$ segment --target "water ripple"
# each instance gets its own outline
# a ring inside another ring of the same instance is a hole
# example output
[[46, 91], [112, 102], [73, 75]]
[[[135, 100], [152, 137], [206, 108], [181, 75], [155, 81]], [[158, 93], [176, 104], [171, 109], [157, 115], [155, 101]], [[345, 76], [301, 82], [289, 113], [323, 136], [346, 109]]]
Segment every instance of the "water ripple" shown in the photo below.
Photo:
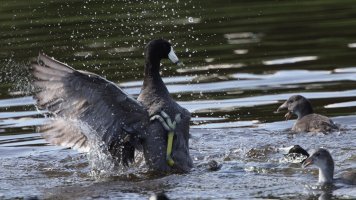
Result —
[[23, 106], [33, 104], [37, 103], [36, 102], [32, 97], [26, 96], [28, 97], [23, 97], [8, 99], [4, 99], [0, 100], [0, 108], [3, 107], [3, 108], [19, 106]]
[[[171, 93], [189, 93], [193, 92], [197, 93], [204, 92], [202, 93], [218, 92], [235, 90], [239, 89], [240, 90], [264, 89], [262, 90], [277, 88], [282, 88], [288, 85], [293, 85], [297, 86], [302, 84], [313, 83], [317, 83], [337, 81], [355, 81], [356, 77], [354, 73], [333, 73], [329, 71], [319, 71], [297, 70], [281, 70], [283, 71], [278, 71], [272, 74], [265, 74], [261, 75], [255, 74], [249, 74], [243, 73], [231, 74], [230, 77], [237, 79], [241, 78], [254, 79], [252, 80], [232, 80], [216, 82], [207, 83], [203, 83], [179, 84], [172, 84], [167, 86]], [[127, 88], [126, 91], [131, 94], [139, 94], [141, 88]]]
[[334, 92], [330, 91], [318, 92], [310, 92], [290, 93], [280, 94], [264, 95], [248, 97], [240, 98], [229, 99], [215, 100], [207, 100], [179, 102], [182, 106], [186, 108], [191, 112], [202, 112], [215, 111], [221, 109], [231, 109], [241, 107], [249, 107], [261, 105], [275, 104], [283, 100], [287, 99], [291, 96], [295, 94], [299, 94], [304, 96], [309, 99], [315, 99], [313, 98], [321, 99], [325, 98], [342, 97], [356, 97], [356, 90], [348, 90], [344, 91], [338, 91]]
[[326, 105], [325, 108], [341, 108], [346, 107], [344, 108], [351, 107], [356, 107], [356, 101], [349, 101], [347, 102], [337, 103]]
[[298, 57], [294, 57], [278, 59], [270, 60], [268, 60], [261, 62], [265, 65], [275, 65], [290, 64], [299, 62], [310, 61], [316, 60], [319, 58], [316, 56], [300, 56]]

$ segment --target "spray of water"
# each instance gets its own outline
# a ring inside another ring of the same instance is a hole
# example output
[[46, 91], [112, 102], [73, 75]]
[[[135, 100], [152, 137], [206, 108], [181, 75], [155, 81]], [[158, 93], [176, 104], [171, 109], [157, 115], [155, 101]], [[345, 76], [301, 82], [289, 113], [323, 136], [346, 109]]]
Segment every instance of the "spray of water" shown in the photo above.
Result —
[[0, 84], [8, 86], [8, 94], [15, 96], [20, 95], [30, 95], [33, 90], [33, 85], [32, 87], [31, 82], [30, 69], [29, 64], [16, 62], [10, 59], [7, 60], [2, 62], [0, 62], [0, 74], [1, 72], [0, 80]]
[[143, 157], [143, 153], [139, 151], [135, 151], [135, 162], [130, 165], [129, 167], [125, 167], [121, 165], [118, 165], [114, 158], [113, 158], [108, 150], [108, 146], [101, 139], [98, 134], [95, 130], [91, 129], [89, 125], [85, 123], [80, 121], [76, 121], [77, 124], [88, 139], [89, 143], [90, 149], [87, 155], [89, 163], [91, 170], [90, 175], [96, 179], [100, 179], [114, 176], [118, 176], [130, 174], [136, 174], [146, 169], [144, 168], [145, 164]]

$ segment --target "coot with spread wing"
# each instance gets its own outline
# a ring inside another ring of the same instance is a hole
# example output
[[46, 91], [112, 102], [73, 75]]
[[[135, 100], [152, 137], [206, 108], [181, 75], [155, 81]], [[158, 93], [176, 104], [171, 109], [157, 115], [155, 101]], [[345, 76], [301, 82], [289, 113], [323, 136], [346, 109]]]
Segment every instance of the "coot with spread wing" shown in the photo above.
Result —
[[33, 84], [38, 89], [34, 96], [40, 109], [46, 109], [54, 116], [50, 122], [40, 127], [40, 131], [46, 140], [52, 144], [68, 147], [84, 152], [90, 151], [94, 144], [104, 144], [106, 153], [110, 155], [116, 164], [125, 166], [134, 161], [135, 150], [142, 150], [146, 162], [151, 169], [161, 171], [173, 171], [188, 172], [192, 166], [192, 160], [189, 153], [189, 131], [190, 113], [173, 100], [160, 75], [160, 59], [168, 58], [174, 63], [181, 65], [170, 43], [162, 39], [150, 41], [145, 49], [145, 59], [144, 80], [141, 92], [137, 100], [127, 94], [115, 84], [98, 75], [88, 72], [76, 70], [69, 66], [43, 54], [39, 55], [38, 62], [32, 65], [34, 80]]

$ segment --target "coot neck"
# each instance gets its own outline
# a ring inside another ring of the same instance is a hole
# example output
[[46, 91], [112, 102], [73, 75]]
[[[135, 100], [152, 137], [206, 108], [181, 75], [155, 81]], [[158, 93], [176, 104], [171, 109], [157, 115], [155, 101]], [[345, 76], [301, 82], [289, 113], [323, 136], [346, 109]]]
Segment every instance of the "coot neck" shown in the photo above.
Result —
[[297, 114], [298, 115], [298, 119], [300, 119], [305, 116], [310, 114], [314, 113], [312, 106], [310, 102], [306, 100], [304, 104], [299, 110]]
[[331, 183], [333, 182], [334, 166], [328, 166], [324, 168], [319, 168], [319, 178], [318, 182], [321, 183]]
[[155, 58], [155, 59], [150, 57], [152, 56], [147, 56], [145, 60], [145, 67], [144, 71], [145, 73], [145, 78], [148, 77], [160, 77], [159, 70], [160, 72], [160, 60], [162, 59]]
[[142, 90], [145, 91], [145, 89], [151, 93], [155, 93], [160, 95], [160, 96], [169, 94], [168, 90], [165, 85], [160, 75], [160, 61], [161, 59], [153, 57], [147, 56], [146, 59], [145, 63], [144, 78]]

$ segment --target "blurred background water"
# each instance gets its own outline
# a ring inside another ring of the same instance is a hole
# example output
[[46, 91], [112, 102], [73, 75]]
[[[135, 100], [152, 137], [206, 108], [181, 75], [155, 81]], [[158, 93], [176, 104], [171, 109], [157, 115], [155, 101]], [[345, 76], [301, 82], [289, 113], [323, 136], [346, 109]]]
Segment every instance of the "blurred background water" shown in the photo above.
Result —
[[[90, 198], [137, 199], [147, 199], [151, 193], [163, 191], [173, 199], [222, 199], [227, 198], [250, 199], [256, 198], [285, 199], [346, 199], [356, 198], [355, 187], [340, 185], [326, 193], [315, 185], [317, 171], [311, 168], [306, 170], [297, 165], [291, 165], [281, 161], [282, 155], [277, 151], [279, 147], [299, 144], [308, 149], [323, 147], [330, 149], [336, 163], [336, 174], [356, 167], [356, 56], [356, 5], [354, 0], [317, 0], [283, 1], [205, 0], [131, 1], [127, 0], [85, 1], [74, 0], [68, 1], [13, 0], [0, 2], [0, 164], [0, 198], [19, 198], [33, 196], [44, 198], [54, 197], [84, 199]], [[192, 113], [190, 146], [195, 168], [190, 174], [153, 178], [142, 173], [97, 180], [90, 176], [90, 170], [86, 156], [71, 150], [48, 145], [34, 129], [45, 120], [36, 109], [30, 93], [28, 64], [35, 59], [39, 52], [43, 52], [78, 69], [91, 71], [119, 84], [123, 89], [135, 97], [139, 94], [143, 76], [143, 49], [146, 43], [154, 38], [165, 38], [172, 43], [179, 58], [185, 63], [185, 67], [178, 68], [165, 60], [162, 75], [173, 97]], [[301, 94], [310, 99], [317, 113], [329, 116], [342, 127], [340, 131], [328, 135], [292, 134], [288, 131], [294, 121], [284, 121], [283, 114], [274, 112], [282, 102], [293, 94]], [[222, 170], [215, 172], [207, 171], [204, 166], [212, 158], [223, 164]]]

